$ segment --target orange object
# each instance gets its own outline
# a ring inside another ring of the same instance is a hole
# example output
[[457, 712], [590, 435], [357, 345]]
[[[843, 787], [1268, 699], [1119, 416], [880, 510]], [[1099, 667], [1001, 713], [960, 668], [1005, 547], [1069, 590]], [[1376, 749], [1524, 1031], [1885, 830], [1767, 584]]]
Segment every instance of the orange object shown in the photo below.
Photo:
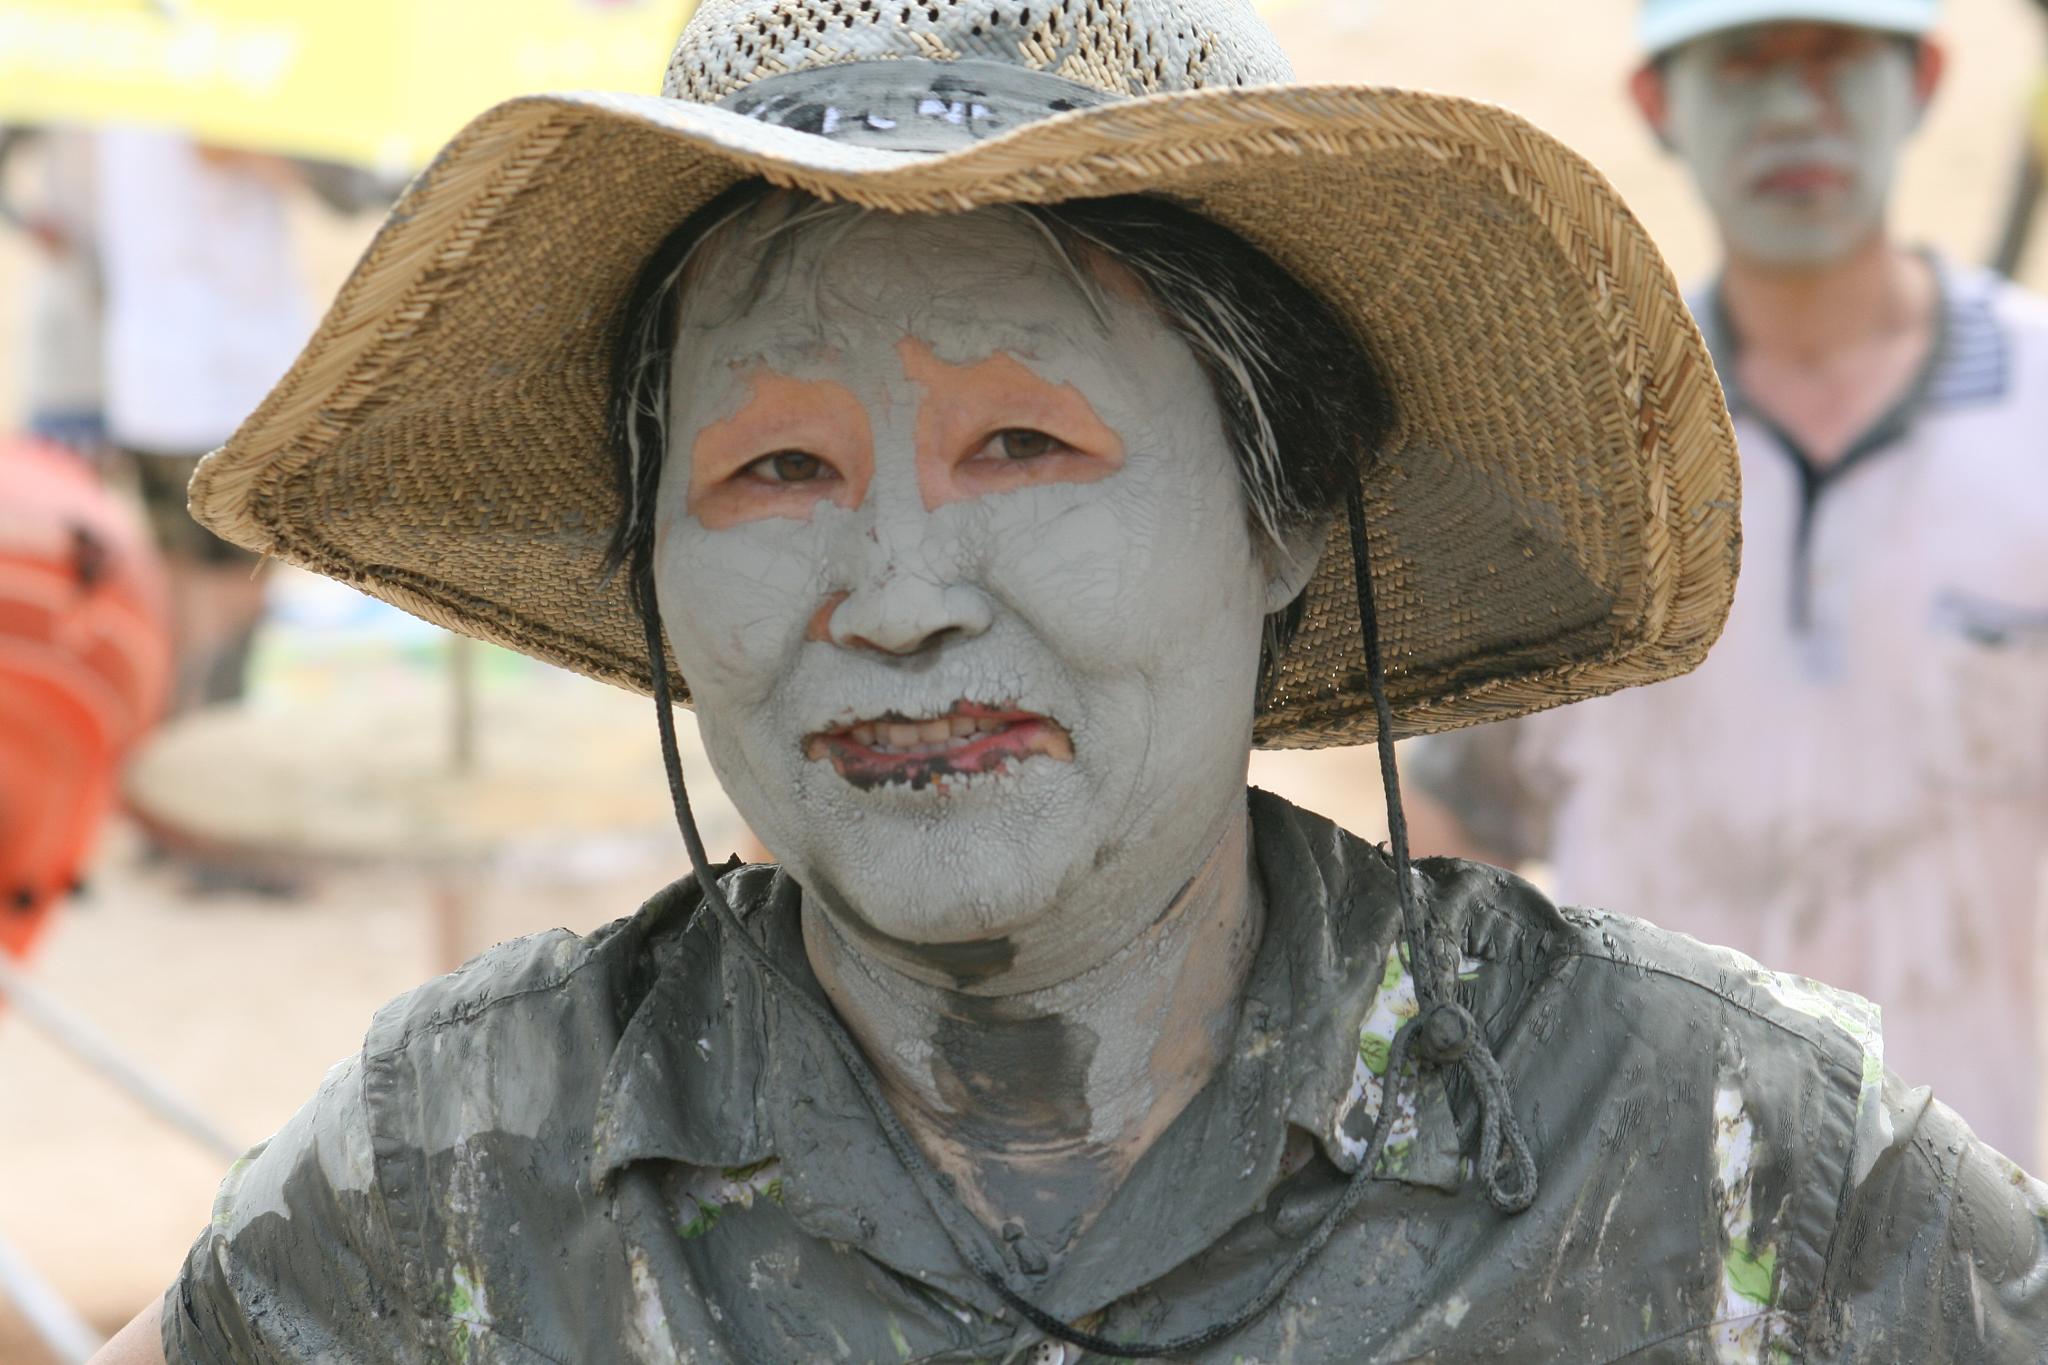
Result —
[[139, 519], [110, 493], [87, 464], [58, 447], [26, 439], [0, 439], [0, 950], [23, 958], [75, 883], [113, 800], [119, 762], [161, 714], [169, 681], [171, 654], [163, 568]]

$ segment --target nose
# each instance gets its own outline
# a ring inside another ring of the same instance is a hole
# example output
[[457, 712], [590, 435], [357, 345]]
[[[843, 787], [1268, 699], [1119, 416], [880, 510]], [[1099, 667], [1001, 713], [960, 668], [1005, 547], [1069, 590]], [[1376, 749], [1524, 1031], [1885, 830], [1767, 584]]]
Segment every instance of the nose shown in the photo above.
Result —
[[1759, 82], [1752, 97], [1756, 101], [1760, 124], [1791, 128], [1808, 128], [1827, 121], [1832, 111], [1833, 90], [1832, 77], [1826, 68], [1818, 65], [1786, 63], [1773, 68], [1765, 79]]
[[874, 554], [861, 577], [828, 611], [824, 634], [841, 647], [900, 657], [913, 656], [949, 641], [972, 638], [985, 632], [993, 621], [990, 601], [979, 589], [942, 570], [931, 555], [901, 549]]

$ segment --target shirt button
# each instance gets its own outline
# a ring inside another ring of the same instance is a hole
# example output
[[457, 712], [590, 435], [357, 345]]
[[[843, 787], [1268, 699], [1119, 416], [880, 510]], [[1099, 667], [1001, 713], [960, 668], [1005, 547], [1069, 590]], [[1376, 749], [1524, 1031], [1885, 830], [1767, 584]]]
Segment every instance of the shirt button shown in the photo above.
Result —
[[1049, 1261], [1042, 1249], [1025, 1231], [1022, 1225], [1014, 1220], [1003, 1224], [1002, 1235], [1009, 1244], [1018, 1265], [1026, 1274], [1034, 1276], [1041, 1275], [1048, 1269]]

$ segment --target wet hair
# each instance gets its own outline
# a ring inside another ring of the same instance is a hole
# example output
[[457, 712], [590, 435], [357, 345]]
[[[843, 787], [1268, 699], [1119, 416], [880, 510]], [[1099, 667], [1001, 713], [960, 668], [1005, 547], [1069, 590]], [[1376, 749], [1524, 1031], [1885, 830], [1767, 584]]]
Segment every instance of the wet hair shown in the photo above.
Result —
[[[1235, 233], [1162, 197], [1132, 195], [1005, 208], [1042, 231], [1100, 313], [1105, 307], [1097, 261], [1111, 262], [1137, 280], [1161, 318], [1189, 347], [1211, 383], [1237, 465], [1254, 534], [1277, 546], [1286, 534], [1333, 518], [1393, 423], [1390, 398], [1370, 358], [1338, 312], [1263, 252]], [[627, 567], [636, 599], [648, 591], [654, 527], [654, 502], [666, 447], [670, 376], [684, 299], [708, 248], [741, 232], [766, 241], [747, 298], [756, 297], [796, 231], [844, 231], [876, 210], [825, 202], [754, 179], [725, 192], [672, 231], [639, 271], [618, 318], [607, 436], [624, 513], [612, 536], [606, 570]], [[1299, 627], [1305, 594], [1267, 617], [1260, 677]]]

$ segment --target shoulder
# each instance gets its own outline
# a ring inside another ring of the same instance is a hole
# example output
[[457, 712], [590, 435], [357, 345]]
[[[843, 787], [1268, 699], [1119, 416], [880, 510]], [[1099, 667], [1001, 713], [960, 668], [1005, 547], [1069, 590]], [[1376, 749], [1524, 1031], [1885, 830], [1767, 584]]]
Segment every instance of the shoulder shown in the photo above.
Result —
[[2016, 333], [2048, 338], [2048, 297], [1980, 266], [1943, 260], [1940, 265], [1943, 285], [1952, 307], [1986, 309], [2006, 328]]
[[[1669, 1295], [1674, 1264], [1689, 1265], [1683, 1302], [1659, 1311], [1681, 1321], [1789, 1344], [1818, 1334], [1829, 1258], [1842, 1234], [1842, 1204], [1893, 1140], [1886, 1108], [1877, 1010], [1852, 994], [1764, 968], [1747, 958], [1624, 915], [1553, 906], [1528, 884], [1492, 868], [1434, 859], [1424, 867], [1434, 900], [1462, 919], [1468, 988], [1487, 1027], [1541, 1172], [1540, 1204], [1528, 1215], [1575, 1248], [1584, 1236], [1596, 1249], [1611, 1223], [1617, 1262], [1594, 1257], [1581, 1268], [1601, 1294]], [[1593, 1227], [1582, 1224], [1586, 1208], [1603, 1211]]]
[[1821, 1305], [1813, 1359], [1888, 1365], [1933, 1361], [2040, 1362], [2048, 1331], [2048, 1187], [1975, 1137], [1966, 1123], [1923, 1088], [1911, 1089], [1887, 1073], [1881, 1097], [1889, 1135], [1859, 1166], [1857, 1180], [1843, 1205]]
[[[308, 1359], [471, 1359], [487, 1335], [498, 1358], [523, 1359], [521, 1344], [549, 1338], [551, 1322], [570, 1321], [611, 1265], [590, 1236], [609, 1092], [674, 1035], [677, 1002], [715, 1014], [722, 1004], [720, 934], [698, 910], [704, 898], [693, 880], [657, 892], [637, 913], [583, 937], [559, 929], [507, 942], [394, 1000], [376, 1014], [359, 1053], [336, 1068], [312, 1103], [223, 1183], [221, 1202], [170, 1302], [182, 1360], [242, 1359], [232, 1344], [282, 1329], [317, 1347]], [[742, 915], [761, 903], [774, 869], [727, 867], [719, 882]], [[657, 1076], [645, 1091], [667, 1120], [695, 1107]]]
[[1961, 383], [1972, 390], [1991, 388], [2014, 400], [2028, 399], [2048, 373], [2048, 297], [1979, 267], [1943, 262], [1941, 267], [1946, 309], [1946, 387]]
[[1558, 911], [1568, 928], [1552, 943], [1552, 952], [1586, 961], [1589, 970], [1622, 976], [1645, 1001], [1684, 1002], [1715, 1017], [1738, 1022], [1759, 1041], [1797, 1050], [1858, 1088], [1881, 1062], [1881, 1022], [1878, 1007], [1860, 996], [1824, 983], [1770, 969], [1736, 950], [1707, 943], [1630, 916], [1580, 907]]
[[1833, 1186], [1860, 1178], [1891, 1135], [1882, 1100], [1885, 1071], [1881, 1011], [1872, 1001], [1827, 983], [1769, 968], [1733, 949], [1712, 945], [1629, 916], [1576, 908], [1561, 912], [1573, 933], [1556, 947], [1614, 983], [1613, 994], [1660, 1021], [1652, 1029], [1668, 1062], [1690, 1051], [1699, 1062], [1710, 1049], [1717, 1075], [1736, 1084], [1744, 1107], [1781, 1132], [1803, 1126], [1815, 1137], [1811, 1155]]
[[[693, 878], [684, 878], [650, 897], [636, 913], [583, 937], [559, 928], [493, 946], [448, 975], [424, 983], [380, 1008], [367, 1030], [360, 1061], [370, 1124], [382, 1151], [397, 1146], [435, 1150], [490, 1132], [538, 1133], [540, 1129], [579, 1124], [587, 1132], [614, 1049], [657, 978], [715, 979], [718, 936], [697, 913], [703, 898]], [[743, 914], [773, 870], [734, 865], [722, 870], [719, 881]]]
[[1655, 1152], [1665, 1184], [1656, 1202], [1664, 1209], [1703, 1212], [1709, 1240], [1700, 1264], [1718, 1283], [1722, 1327], [1748, 1323], [1760, 1341], [1803, 1347], [1802, 1359], [1870, 1362], [2034, 1360], [2048, 1319], [2048, 1189], [1976, 1139], [1958, 1116], [1885, 1070], [1879, 1009], [1854, 993], [1765, 967], [1743, 955], [1622, 915], [1579, 909], [1553, 910], [1532, 893], [1494, 899], [1526, 944], [1533, 974], [1556, 989], [1534, 992], [1515, 1026], [1527, 1048], [1505, 1047], [1502, 1057], [1550, 1140], [1545, 1175], [1557, 1175], [1559, 1200], [1616, 1188], [1599, 1161], [1574, 1167], [1570, 1147]]
[[1542, 939], [1528, 950], [1532, 971], [1573, 984], [1562, 996], [1566, 1017], [1577, 1015], [1576, 1029], [1657, 1058], [1661, 1066], [1741, 1078], [1746, 1102], [1792, 1122], [1795, 1111], [1837, 1133], [1846, 1144], [1865, 1148], [1878, 1137], [1871, 1129], [1884, 1068], [1879, 1007], [1855, 994], [1818, 981], [1769, 969], [1736, 950], [1707, 943], [1628, 915], [1578, 907], [1554, 908], [1532, 889], [1502, 901], [1500, 911], [1519, 921], [1539, 920]]
[[1543, 1040], [1543, 1051], [1568, 1058], [1559, 1066], [1530, 1059], [1533, 1069], [1576, 1078], [1567, 1083], [1587, 1100], [1611, 1095], [1632, 1069], [1659, 1074], [1671, 1092], [1660, 1104], [1666, 1123], [1709, 1122], [1720, 1091], [1738, 1094], [1743, 1111], [1777, 1133], [1805, 1132], [1808, 1155], [1831, 1188], [1865, 1168], [1889, 1135], [1880, 1098], [1885, 1071], [1879, 1007], [1845, 989], [1767, 968], [1735, 950], [1708, 944], [1631, 916], [1577, 907], [1557, 908], [1529, 883], [1497, 867], [1436, 858], [1421, 865], [1440, 915], [1459, 928], [1468, 962], [1495, 965], [1488, 1012]]
[[[1883, 1071], [1878, 1007], [1849, 991], [1766, 968], [1747, 956], [1623, 914], [1554, 905], [1534, 884], [1502, 868], [1460, 858], [1424, 857], [1413, 865], [1428, 913], [1487, 986], [1489, 1012], [1502, 1019], [1538, 1003], [1557, 1022], [1576, 1017], [1612, 1030], [1601, 1010], [1634, 1010], [1642, 1020], [1614, 1034], [1611, 1045], [1649, 1046], [1674, 1054], [1699, 1051], [1707, 1029], [1746, 1050], [1774, 1050], [1824, 1074], [1855, 1101]], [[1260, 854], [1292, 853], [1279, 860], [1288, 876], [1320, 882], [1331, 904], [1351, 903], [1351, 913], [1336, 916], [1339, 935], [1356, 932], [1364, 904], [1392, 900], [1394, 889], [1391, 860], [1383, 849], [1267, 794], [1255, 792], [1254, 816], [1261, 820]], [[1570, 979], [1576, 986], [1562, 993], [1549, 990], [1550, 983]]]
[[[450, 1033], [479, 1037], [516, 1024], [521, 1014], [553, 1009], [570, 1000], [614, 1000], [630, 1011], [634, 996], [644, 991], [657, 961], [694, 947], [691, 919], [702, 899], [693, 877], [685, 877], [654, 894], [634, 913], [584, 936], [558, 928], [519, 937], [488, 948], [451, 973], [423, 983], [379, 1008], [365, 1037], [364, 1056], [372, 1058], [416, 1048], [436, 1035]], [[721, 870], [720, 883], [734, 880], [747, 869], [732, 867]]]

